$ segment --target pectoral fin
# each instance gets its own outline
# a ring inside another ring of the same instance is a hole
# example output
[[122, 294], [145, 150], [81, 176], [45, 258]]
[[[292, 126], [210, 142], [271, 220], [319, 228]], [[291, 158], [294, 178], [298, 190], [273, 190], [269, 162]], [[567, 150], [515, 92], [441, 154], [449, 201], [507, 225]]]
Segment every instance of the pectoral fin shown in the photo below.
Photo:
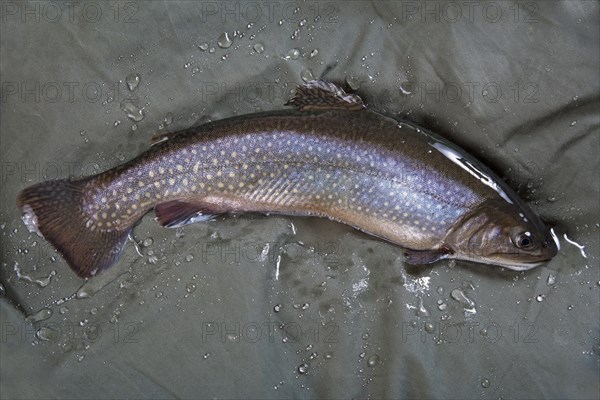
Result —
[[409, 264], [416, 265], [429, 264], [448, 257], [452, 252], [451, 250], [445, 247], [429, 250], [419, 250], [405, 249], [404, 253], [405, 261]]
[[361, 110], [366, 108], [361, 98], [357, 95], [347, 93], [340, 87], [330, 82], [319, 80], [314, 80], [297, 87], [295, 95], [284, 105], [289, 105], [294, 106], [301, 111], [326, 110], [342, 109], [343, 110]]

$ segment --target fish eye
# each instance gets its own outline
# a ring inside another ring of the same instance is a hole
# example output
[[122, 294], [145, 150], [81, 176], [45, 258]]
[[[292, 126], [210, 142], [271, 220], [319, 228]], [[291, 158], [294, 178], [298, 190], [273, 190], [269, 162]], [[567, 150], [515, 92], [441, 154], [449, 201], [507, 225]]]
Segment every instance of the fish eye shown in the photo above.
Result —
[[529, 232], [522, 232], [514, 237], [513, 241], [516, 246], [520, 248], [526, 249], [530, 248], [534, 246], [534, 239], [533, 235]]

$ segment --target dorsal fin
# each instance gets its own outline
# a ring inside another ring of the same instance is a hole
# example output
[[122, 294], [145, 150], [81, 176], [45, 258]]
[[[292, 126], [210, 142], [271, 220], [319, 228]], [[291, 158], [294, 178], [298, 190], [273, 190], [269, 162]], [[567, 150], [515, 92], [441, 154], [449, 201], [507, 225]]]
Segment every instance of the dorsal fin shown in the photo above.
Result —
[[340, 87], [330, 82], [319, 80], [313, 80], [297, 87], [295, 95], [284, 105], [289, 105], [297, 107], [301, 111], [324, 110], [332, 109], [355, 110], [361, 110], [366, 108], [361, 98], [357, 95], [347, 93]]

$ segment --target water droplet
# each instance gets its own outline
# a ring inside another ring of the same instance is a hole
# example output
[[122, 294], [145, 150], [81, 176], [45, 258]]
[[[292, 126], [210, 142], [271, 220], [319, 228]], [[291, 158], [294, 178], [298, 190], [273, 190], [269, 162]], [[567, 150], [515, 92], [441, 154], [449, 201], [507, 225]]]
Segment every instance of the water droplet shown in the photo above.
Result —
[[55, 341], [59, 336], [59, 332], [49, 327], [46, 326], [41, 328], [36, 332], [36, 337], [41, 340], [46, 341]]
[[424, 328], [425, 326], [425, 331], [429, 333], [433, 333], [435, 330], [435, 325], [433, 323], [429, 322], [426, 322]]
[[304, 82], [308, 82], [315, 79], [315, 77], [313, 72], [311, 69], [307, 68], [308, 69], [303, 69], [301, 73], [301, 78]]
[[228, 48], [232, 45], [232, 41], [227, 32], [223, 32], [218, 39], [217, 43], [219, 47], [224, 48]]
[[192, 64], [191, 62], [186, 62], [188, 63], [185, 63], [183, 67], [184, 69], [188, 69]]
[[274, 312], [280, 312], [282, 310], [283, 306], [280, 304], [276, 304], [273, 309], [274, 309]]
[[317, 54], [318, 56], [319, 51], [318, 49], [314, 49], [310, 52], [309, 57], [310, 58], [314, 58]]
[[451, 297], [455, 300], [461, 303], [466, 306], [471, 307], [472, 307], [476, 304], [470, 299], [469, 299], [461, 289], [454, 289], [451, 293]]
[[0, 297], [3, 297], [5, 293], [5, 289], [2, 283], [0, 283]]
[[192, 74], [193, 75], [194, 75], [200, 72], [200, 68], [199, 67], [195, 67], [191, 70]]
[[198, 48], [203, 51], [206, 51], [207, 50], [209, 46], [208, 43], [204, 42], [198, 45]]
[[568, 310], [572, 310], [574, 306], [572, 305], [570, 305], [566, 308], [568, 308]]
[[362, 337], [363, 340], [367, 340], [369, 338], [369, 334], [368, 333], [364, 333], [362, 336]]
[[378, 364], [380, 359], [378, 355], [374, 355], [370, 357], [369, 358], [367, 361], [368, 366], [373, 367], [374, 367]]
[[547, 285], [550, 286], [554, 285], [556, 281], [556, 277], [555, 275], [551, 273], [548, 277], [547, 280]]
[[113, 125], [115, 127], [119, 126], [121, 123], [121, 121], [120, 120], [116, 120]]
[[138, 127], [137, 124], [133, 124], [131, 127], [132, 132], [133, 131], [136, 131]]
[[168, 112], [164, 118], [163, 120], [166, 126], [170, 125], [173, 121], [173, 114], [170, 112]]
[[573, 120], [570, 124], [571, 127], [575, 126], [577, 124], [577, 120]]
[[51, 309], [47, 308], [42, 309], [36, 313], [29, 316], [24, 320], [29, 323], [34, 323], [42, 321], [50, 318], [53, 314]]
[[307, 22], [307, 20], [305, 19], [303, 19], [299, 21], [298, 25], [301, 27], [305, 26]]
[[402, 94], [406, 95], [410, 95], [412, 92], [412, 83], [410, 82], [402, 82], [399, 86], [399, 90], [400, 90]]
[[209, 53], [215, 53], [216, 50], [215, 47], [211, 47], [209, 50]]
[[138, 108], [131, 100], [124, 100], [120, 105], [121, 109], [126, 115], [130, 120], [137, 122], [141, 121], [145, 115], [142, 109]]
[[264, 45], [261, 43], [257, 43], [255, 44], [254, 44], [253, 48], [256, 53], [260, 53], [259, 54], [264, 52]]
[[82, 362], [84, 360], [85, 356], [83, 355], [76, 355], [76, 359], [78, 362]]
[[197, 286], [195, 283], [190, 283], [186, 285], [186, 290], [188, 293], [192, 293], [196, 290]]
[[68, 308], [65, 306], [64, 306], [60, 308], [59, 311], [60, 314], [64, 314], [68, 312]]
[[544, 301], [545, 297], [546, 296], [541, 294], [537, 296], [536, 299], [539, 303], [540, 302]]
[[286, 60], [294, 60], [298, 59], [300, 55], [300, 51], [298, 49], [294, 48], [290, 50], [289, 50], [285, 57]]
[[484, 388], [488, 388], [490, 387], [490, 383], [489, 379], [485, 378], [482, 378], [481, 381], [481, 386]]
[[86, 135], [86, 131], [84, 130], [82, 130], [79, 132], [80, 136], [85, 136]]
[[149, 237], [143, 240], [142, 244], [143, 247], [148, 247], [152, 245], [154, 242], [153, 238], [151, 237]]
[[443, 303], [438, 305], [438, 309], [441, 311], [443, 311], [447, 308], [447, 304], [442, 302]]
[[303, 363], [297, 369], [300, 374], [307, 374], [309, 370], [309, 366], [305, 363]]
[[194, 258], [195, 257], [191, 254], [188, 255], [187, 254], [185, 258], [186, 262], [191, 262]]
[[210, 353], [206, 352], [208, 353], [206, 353], [203, 355], [203, 359], [208, 359], [210, 357]]
[[125, 81], [129, 90], [131, 91], [135, 91], [138, 87], [141, 80], [141, 78], [139, 74], [135, 73], [130, 73], [132, 74], [127, 75]]
[[333, 353], [328, 351], [328, 352], [325, 353], [325, 359], [332, 359], [333, 357]]

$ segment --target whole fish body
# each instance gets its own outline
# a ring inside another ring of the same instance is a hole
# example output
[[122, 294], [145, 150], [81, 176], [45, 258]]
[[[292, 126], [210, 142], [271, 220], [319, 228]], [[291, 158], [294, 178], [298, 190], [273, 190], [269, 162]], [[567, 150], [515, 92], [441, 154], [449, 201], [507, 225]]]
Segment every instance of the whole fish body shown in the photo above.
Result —
[[290, 103], [297, 109], [253, 114], [216, 121], [179, 132], [127, 163], [97, 175], [81, 179], [42, 182], [23, 190], [17, 199], [26, 225], [53, 244], [80, 277], [90, 277], [114, 264], [118, 259], [125, 241], [135, 223], [153, 208], [160, 225], [174, 227], [209, 218], [217, 214], [254, 212], [327, 217], [404, 247], [407, 262], [416, 264], [429, 263], [442, 258], [455, 258], [500, 265], [519, 270], [528, 269], [552, 258], [558, 250], [551, 232], [538, 217], [509, 187], [478, 161], [447, 141], [415, 126], [366, 109], [358, 96], [347, 94], [332, 83], [314, 81], [300, 87]]

